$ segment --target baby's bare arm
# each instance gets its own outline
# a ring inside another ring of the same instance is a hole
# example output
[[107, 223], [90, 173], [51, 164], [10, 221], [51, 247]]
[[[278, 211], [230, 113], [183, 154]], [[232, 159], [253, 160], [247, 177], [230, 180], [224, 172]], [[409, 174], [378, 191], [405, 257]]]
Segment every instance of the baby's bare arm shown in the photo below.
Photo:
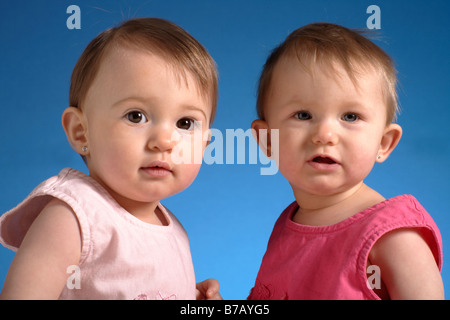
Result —
[[47, 205], [32, 224], [23, 241], [9, 269], [0, 298], [5, 299], [57, 299], [65, 285], [68, 277], [67, 268], [71, 265], [78, 265], [81, 251], [81, 239], [78, 224], [72, 210], [64, 202], [54, 199]]
[[370, 254], [370, 260], [372, 264], [379, 266], [382, 280], [386, 286], [391, 299], [444, 299], [444, 292], [442, 279], [434, 257], [428, 245], [416, 229], [400, 229], [391, 232], [383, 236], [374, 246]]

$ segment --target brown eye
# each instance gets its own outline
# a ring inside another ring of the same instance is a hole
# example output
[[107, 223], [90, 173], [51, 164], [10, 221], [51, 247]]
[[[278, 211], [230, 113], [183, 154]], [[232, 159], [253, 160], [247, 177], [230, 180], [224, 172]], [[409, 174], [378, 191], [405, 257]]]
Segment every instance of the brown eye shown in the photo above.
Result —
[[146, 117], [142, 112], [138, 111], [132, 111], [128, 113], [127, 112], [126, 118], [131, 122], [136, 124], [140, 123], [144, 123], [147, 122], [147, 118]]
[[183, 118], [179, 120], [178, 120], [176, 124], [177, 128], [184, 130], [192, 130], [194, 126], [194, 120], [187, 118]]

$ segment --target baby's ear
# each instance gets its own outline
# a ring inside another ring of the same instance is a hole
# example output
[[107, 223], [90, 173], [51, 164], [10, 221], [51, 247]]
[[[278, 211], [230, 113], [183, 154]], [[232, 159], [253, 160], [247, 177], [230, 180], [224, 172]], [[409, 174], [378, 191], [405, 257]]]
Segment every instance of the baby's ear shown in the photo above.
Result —
[[88, 152], [87, 127], [85, 121], [84, 115], [81, 109], [74, 107], [69, 107], [63, 112], [62, 119], [62, 124], [68, 140], [73, 149], [78, 153], [82, 155], [86, 156]]
[[385, 161], [398, 144], [402, 135], [402, 129], [400, 125], [392, 123], [385, 128], [383, 136], [380, 145], [376, 161], [381, 163]]
[[253, 136], [261, 149], [269, 159], [271, 158], [272, 154], [270, 129], [266, 121], [258, 119], [258, 120], [253, 121], [251, 127]]

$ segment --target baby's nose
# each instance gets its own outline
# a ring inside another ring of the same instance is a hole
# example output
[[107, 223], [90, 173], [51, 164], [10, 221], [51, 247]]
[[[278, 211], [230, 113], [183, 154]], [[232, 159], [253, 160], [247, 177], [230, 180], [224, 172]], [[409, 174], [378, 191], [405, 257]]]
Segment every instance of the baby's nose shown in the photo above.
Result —
[[333, 120], [327, 120], [317, 123], [317, 124], [314, 132], [312, 137], [313, 143], [318, 144], [329, 145], [333, 145], [337, 144], [339, 140], [338, 137], [336, 125], [334, 124]]

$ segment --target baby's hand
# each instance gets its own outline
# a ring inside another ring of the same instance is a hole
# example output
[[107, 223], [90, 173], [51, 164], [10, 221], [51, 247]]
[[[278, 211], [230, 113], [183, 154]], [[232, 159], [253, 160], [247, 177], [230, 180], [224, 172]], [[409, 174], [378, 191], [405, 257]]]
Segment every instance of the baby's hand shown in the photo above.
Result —
[[197, 283], [196, 288], [196, 299], [199, 300], [223, 300], [219, 292], [220, 286], [218, 281], [214, 279], [208, 279], [201, 282]]

